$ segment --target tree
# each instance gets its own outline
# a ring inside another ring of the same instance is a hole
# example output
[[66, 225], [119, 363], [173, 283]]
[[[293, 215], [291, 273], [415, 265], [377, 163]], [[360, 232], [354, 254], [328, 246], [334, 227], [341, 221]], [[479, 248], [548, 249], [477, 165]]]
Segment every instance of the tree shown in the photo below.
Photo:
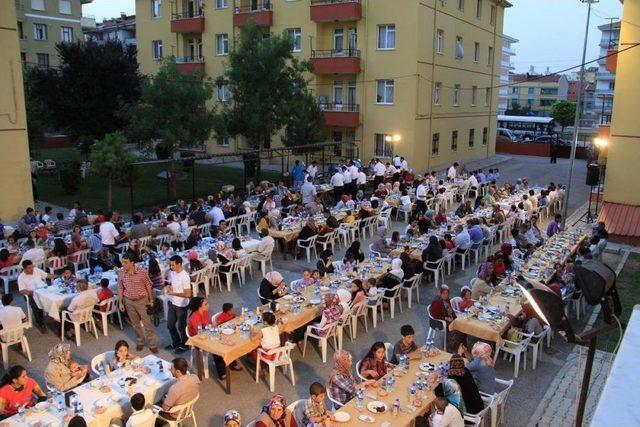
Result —
[[[288, 36], [272, 36], [264, 39], [262, 32], [253, 24], [248, 24], [234, 48], [229, 54], [226, 70], [215, 82], [219, 85], [227, 84], [230, 95], [230, 101], [223, 103], [216, 125], [215, 130], [218, 136], [243, 136], [251, 149], [259, 149], [278, 132], [289, 126], [289, 137], [285, 137], [288, 142], [301, 140], [300, 135], [309, 135], [308, 123], [316, 122], [317, 108], [314, 113], [309, 107], [312, 98], [307, 89], [307, 82], [303, 73], [312, 71], [311, 62], [298, 60], [292, 53], [293, 42]], [[245, 171], [260, 181], [260, 162], [255, 162], [245, 159]], [[304, 102], [303, 110], [295, 108]], [[306, 123], [296, 123], [303, 119]], [[307, 99], [301, 100], [301, 96]]]
[[557, 100], [552, 106], [550, 111], [550, 115], [555, 121], [555, 122], [561, 126], [561, 134], [563, 134], [566, 126], [570, 126], [574, 124], [576, 109], [576, 102], [572, 101], [564, 100]]
[[289, 105], [291, 109], [290, 115], [285, 118], [285, 131], [281, 139], [285, 146], [296, 146], [303, 145], [323, 139], [324, 133], [324, 120], [319, 109], [316, 99], [309, 93], [302, 93], [298, 96], [291, 99]]
[[118, 113], [123, 104], [135, 101], [139, 96], [139, 77], [135, 46], [124, 47], [119, 41], [109, 41], [100, 45], [94, 42], [79, 42], [72, 43], [60, 43], [56, 45], [61, 62], [60, 69], [32, 69], [33, 89], [29, 94], [29, 98], [34, 97], [44, 103], [51, 113], [53, 121], [59, 131], [67, 132], [75, 138], [86, 137], [93, 139], [100, 139], [106, 134], [124, 128], [125, 122]]
[[44, 132], [51, 126], [52, 120], [50, 113], [43, 101], [34, 95], [36, 79], [34, 77], [33, 69], [24, 69], [25, 104], [27, 117], [27, 125], [29, 146], [30, 152], [37, 152], [41, 146], [44, 139]]
[[97, 141], [93, 146], [91, 156], [91, 167], [92, 171], [106, 178], [108, 187], [107, 198], [107, 210], [112, 210], [112, 186], [114, 181], [118, 176], [126, 174], [130, 164], [136, 159], [133, 153], [125, 146], [126, 138], [122, 132], [116, 132], [105, 135], [103, 139]]
[[[197, 73], [183, 74], [177, 69], [173, 58], [169, 58], [153, 78], [143, 78], [141, 86], [141, 96], [138, 102], [124, 107], [121, 114], [129, 119], [128, 136], [143, 145], [163, 144], [162, 151], [170, 154], [170, 159], [182, 147], [201, 147], [209, 138], [213, 127], [214, 113], [207, 105], [213, 94], [213, 82]], [[169, 176], [171, 193], [175, 198], [175, 164], [172, 159], [170, 163], [171, 171]]]

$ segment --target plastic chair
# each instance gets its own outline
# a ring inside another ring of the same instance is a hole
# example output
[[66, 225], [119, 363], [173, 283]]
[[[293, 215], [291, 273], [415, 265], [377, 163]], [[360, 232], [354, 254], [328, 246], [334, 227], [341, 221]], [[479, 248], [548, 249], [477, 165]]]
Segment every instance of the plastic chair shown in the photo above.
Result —
[[92, 315], [93, 310], [93, 306], [76, 310], [74, 312], [70, 312], [64, 309], [61, 314], [61, 341], [64, 341], [65, 324], [69, 323], [73, 324], [75, 333], [75, 339], [77, 347], [81, 346], [80, 327], [84, 324], [90, 334], [92, 328], [96, 340], [98, 339], [97, 330], [94, 319]]
[[63, 257], [49, 257], [46, 262], [46, 270], [51, 274], [56, 274], [57, 271], [62, 270], [67, 264], [67, 257], [65, 256]]
[[90, 366], [92, 371], [96, 377], [100, 376], [99, 366], [102, 365], [106, 373], [110, 372], [110, 366], [106, 362], [107, 358], [114, 358], [114, 351], [107, 351], [97, 355], [92, 358]]
[[466, 412], [462, 413], [465, 426], [471, 425], [477, 427], [479, 427], [483, 422], [483, 420], [490, 409], [492, 404], [493, 398], [492, 396], [483, 396], [483, 401], [485, 401], [485, 407], [479, 412], [475, 414], [471, 414]]
[[431, 303], [427, 308], [427, 312], [429, 319], [429, 328], [428, 332], [427, 339], [434, 338], [436, 337], [438, 330], [431, 327], [431, 321], [439, 323], [442, 327], [443, 337], [443, 350], [447, 351], [446, 350], [447, 332], [447, 324], [445, 320], [441, 320], [433, 318], [431, 314]]
[[[204, 372], [204, 377], [209, 379], [208, 353], [209, 353], [203, 350], [200, 350], [203, 364]], [[193, 358], [196, 353], [196, 349], [192, 346], [188, 346], [190, 347], [190, 355], [189, 362], [192, 367], [193, 365]], [[188, 325], [185, 328], [185, 334], [187, 338], [191, 338], [193, 336], [189, 332]]]
[[251, 219], [250, 215], [253, 215], [251, 214], [243, 214], [245, 215], [241, 215], [237, 216], [236, 222], [237, 232], [237, 236], [242, 235], [242, 231], [246, 229], [246, 234], [250, 234], [251, 232]]
[[75, 273], [76, 272], [81, 269], [81, 265], [84, 268], [89, 268], [89, 260], [90, 250], [86, 249], [74, 253], [69, 256], [69, 261], [73, 264]]
[[459, 306], [460, 302], [462, 302], [462, 297], [458, 296], [455, 297], [450, 299], [450, 303], [453, 309], [456, 314], [460, 314], [462, 310], [461, 310]]
[[249, 269], [249, 274], [252, 279], [252, 267], [253, 255], [254, 254], [250, 253], [245, 255], [238, 259], [238, 269], [240, 276], [241, 281], [240, 286], [246, 283], [246, 270]]
[[263, 254], [256, 252], [253, 253], [253, 261], [257, 262], [260, 266], [260, 267], [263, 277], [266, 275], [266, 265], [268, 261], [270, 265], [270, 271], [273, 271], [273, 267], [272, 258], [273, 250], [267, 254]]
[[233, 281], [233, 277], [235, 274], [238, 278], [239, 286], [242, 287], [242, 279], [240, 270], [239, 265], [242, 260], [240, 257], [226, 264], [229, 268], [229, 270], [225, 272], [220, 271], [220, 274], [225, 276], [227, 289], [229, 293], [231, 290], [231, 286]]
[[338, 409], [340, 408], [344, 405], [331, 396], [330, 388], [328, 385], [326, 388], [326, 395], [329, 400], [331, 404], [329, 409]]
[[358, 318], [362, 318], [366, 333], [368, 330], [368, 316], [367, 303], [366, 299], [355, 304], [351, 307], [351, 328], [352, 340], [357, 338], [357, 332]]
[[[316, 241], [317, 245], [321, 246], [323, 251], [330, 247], [331, 247], [334, 252], [335, 252], [335, 239], [336, 239], [339, 232], [339, 230], [335, 230], [330, 233], [330, 234], [322, 236], [315, 236], [317, 237]], [[321, 237], [325, 240], [317, 240], [317, 239]]]
[[22, 270], [21, 266], [17, 265], [6, 267], [0, 270], [0, 279], [2, 280], [4, 287], [4, 293], [7, 294], [9, 293], [9, 283], [12, 281], [17, 281], [17, 279]]
[[[108, 319], [110, 315], [117, 315], [121, 331], [123, 329], [122, 320], [120, 311], [118, 307], [118, 300], [116, 295], [112, 297], [101, 302], [93, 309], [93, 313], [101, 315], [102, 327], [104, 336], [108, 336]], [[100, 310], [100, 307], [104, 307], [104, 311]]]
[[382, 257], [381, 253], [373, 250], [373, 244], [369, 244], [369, 251], [371, 255], [378, 257]]
[[398, 220], [400, 215], [404, 216], [403, 217], [402, 222], [404, 223], [408, 223], [412, 211], [413, 205], [413, 203], [409, 203], [408, 205], [403, 205], [399, 206], [396, 210], [396, 220]]
[[408, 308], [412, 308], [412, 299], [413, 293], [415, 290], [416, 300], [419, 305], [420, 303], [420, 293], [419, 295], [420, 290], [419, 288], [422, 277], [420, 274], [416, 274], [411, 278], [407, 280], [404, 280], [401, 289], [401, 293], [405, 292], [407, 296], [407, 300]]
[[469, 264], [470, 262], [470, 258], [469, 253], [471, 248], [468, 248], [462, 252], [458, 252], [456, 249], [455, 256], [456, 257], [460, 257], [461, 261], [461, 267], [464, 272], [465, 269], [465, 261], [468, 257], [469, 259]]
[[437, 291], [438, 287], [438, 283], [441, 277], [444, 277], [444, 263], [446, 258], [444, 256], [437, 260], [433, 262], [425, 261], [423, 265], [424, 272], [429, 272], [433, 273], [434, 279], [434, 286]]
[[[496, 427], [500, 423], [501, 419], [504, 415], [506, 408], [506, 402], [511, 389], [514, 383], [514, 379], [506, 380], [498, 378], [495, 378], [495, 382], [504, 388], [498, 392], [493, 395], [493, 399], [490, 405], [491, 415], [491, 427]], [[491, 396], [485, 393], [480, 392], [481, 396]]]
[[475, 258], [475, 264], [478, 264], [480, 256], [480, 255], [484, 250], [483, 242], [478, 242], [480, 243], [473, 243], [471, 247], [468, 249], [469, 255], [469, 263], [471, 259], [472, 252]]
[[326, 363], [328, 340], [332, 336], [334, 343], [334, 348], [338, 348], [336, 333], [337, 321], [320, 327], [312, 325], [308, 325], [305, 332], [304, 337], [303, 351], [302, 355], [305, 357], [308, 338], [313, 338], [317, 339], [321, 349], [323, 363]]
[[521, 355], [524, 355], [524, 367], [525, 371], [527, 362], [526, 353], [533, 334], [534, 333], [528, 333], [520, 332], [519, 334], [521, 338], [520, 341], [512, 341], [504, 339], [502, 343], [496, 344], [496, 348], [494, 358], [495, 362], [501, 350], [504, 354], [504, 359], [508, 355], [515, 358], [514, 369], [514, 377], [517, 378], [519, 369]]
[[304, 417], [304, 410], [306, 405], [307, 399], [300, 399], [291, 403], [287, 406], [287, 410], [291, 413], [295, 420], [298, 426], [302, 426]]
[[543, 347], [545, 338], [549, 333], [549, 326], [544, 324], [543, 330], [538, 334], [533, 334], [531, 340], [527, 346], [532, 349], [532, 366], [535, 371], [537, 364], [537, 359], [542, 360]]
[[359, 360], [356, 364], [355, 369], [357, 376], [361, 381], [367, 381], [368, 379], [363, 376], [362, 375], [360, 372], [360, 368], [362, 361], [363, 360]]
[[[193, 400], [185, 404], [181, 405], [177, 405], [172, 408], [168, 411], [175, 419], [168, 419], [163, 417], [161, 413], [158, 414], [158, 418], [165, 422], [168, 426], [173, 427], [177, 427], [181, 425], [184, 421], [190, 418], [192, 419], [193, 426], [197, 427], [197, 424], [194, 412], [193, 411], [193, 407], [199, 398], [198, 394]], [[162, 408], [156, 407], [159, 412]]]
[[307, 239], [300, 239], [296, 240], [296, 248], [300, 248], [304, 249], [306, 253], [307, 261], [309, 264], [311, 261], [311, 251], [315, 252], [315, 258], [317, 258], [317, 251], [316, 246], [317, 234]]
[[[395, 310], [396, 300], [397, 300], [401, 313], [402, 311], [402, 303], [400, 291], [403, 286], [402, 282], [394, 287], [388, 290], [384, 290], [382, 298], [383, 302], [386, 301], [389, 303], [389, 307], [390, 311], [391, 319], [393, 319], [395, 315]], [[387, 292], [391, 293], [390, 297], [386, 295]]]
[[[342, 349], [344, 328], [347, 327], [352, 328], [351, 317], [352, 313], [351, 309], [347, 310], [343, 310], [343, 311], [337, 323], [336, 329], [336, 333], [338, 340], [338, 349]], [[350, 339], [353, 343], [353, 330], [351, 328], [350, 334]]]
[[384, 321], [384, 312], [382, 304], [382, 299], [384, 295], [384, 291], [378, 289], [378, 293], [375, 300], [371, 301], [367, 300], [366, 306], [372, 314], [373, 327], [376, 328], [377, 326], [377, 316], [378, 310], [380, 310], [381, 320]]
[[[269, 350], [265, 350], [261, 348], [257, 348], [256, 375], [255, 379], [257, 384], [259, 381], [259, 375], [262, 361], [269, 366], [269, 376], [270, 392], [274, 393], [275, 385], [275, 372], [277, 367], [289, 366], [291, 382], [292, 386], [295, 386], [295, 377], [292, 360], [290, 354], [295, 345], [291, 343], [288, 343], [284, 346]], [[263, 356], [274, 356], [273, 360]]]
[[8, 350], [10, 346], [20, 344], [29, 361], [31, 362], [32, 358], [28, 341], [23, 331], [30, 325], [26, 323], [20, 325], [10, 329], [4, 329], [0, 331], [0, 345], [2, 349], [3, 365], [6, 372], [9, 368], [9, 354]]
[[201, 225], [197, 227], [200, 231], [200, 235], [203, 237], [210, 237], [211, 235], [210, 233], [211, 223], [204, 223], [206, 224], [201, 224]]
[[338, 237], [341, 238], [343, 243], [345, 247], [348, 247], [351, 241], [352, 230], [354, 229], [353, 225], [348, 223], [342, 223], [339, 225], [338, 232]]

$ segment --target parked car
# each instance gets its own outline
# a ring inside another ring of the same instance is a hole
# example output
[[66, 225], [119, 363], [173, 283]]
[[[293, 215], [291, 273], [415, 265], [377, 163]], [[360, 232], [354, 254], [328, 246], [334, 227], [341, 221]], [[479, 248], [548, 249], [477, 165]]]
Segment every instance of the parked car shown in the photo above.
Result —
[[[550, 143], [557, 138], [553, 137], [555, 136], [548, 135], [544, 135], [546, 136], [541, 136], [534, 139], [532, 142], [539, 143]], [[570, 146], [571, 144], [570, 142], [559, 138], [557, 140], [559, 145], [564, 146]]]

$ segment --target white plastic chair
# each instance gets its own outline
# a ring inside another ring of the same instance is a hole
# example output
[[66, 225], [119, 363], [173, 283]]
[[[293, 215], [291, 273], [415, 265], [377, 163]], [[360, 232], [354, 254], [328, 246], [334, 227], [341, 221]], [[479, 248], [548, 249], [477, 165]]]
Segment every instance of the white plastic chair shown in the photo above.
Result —
[[237, 235], [241, 235], [242, 231], [246, 229], [246, 234], [250, 234], [251, 232], [251, 215], [253, 214], [243, 214], [245, 215], [241, 215], [237, 216], [236, 223], [237, 231]]
[[478, 264], [480, 256], [484, 251], [483, 241], [479, 243], [474, 243], [469, 249], [469, 264], [471, 261], [471, 254], [473, 254], [475, 258], [475, 264]]
[[[273, 394], [275, 387], [275, 372], [278, 367], [284, 367], [289, 366], [290, 373], [291, 385], [295, 387], [295, 377], [292, 360], [290, 354], [295, 345], [291, 343], [288, 343], [284, 346], [269, 350], [265, 350], [261, 348], [257, 348], [256, 375], [255, 379], [257, 384], [259, 381], [259, 375], [262, 361], [269, 366], [269, 378], [270, 390]], [[263, 356], [274, 356], [273, 361]]]
[[427, 339], [435, 338], [439, 330], [431, 327], [431, 321], [439, 323], [443, 326], [441, 330], [443, 334], [443, 345], [442, 349], [446, 351], [447, 331], [447, 324], [445, 320], [441, 320], [433, 318], [431, 314], [431, 303], [427, 308], [427, 312], [429, 320], [429, 328], [428, 332]]
[[76, 310], [74, 312], [70, 312], [64, 309], [61, 314], [61, 341], [64, 341], [65, 335], [64, 336], [65, 324], [70, 322], [74, 327], [76, 346], [81, 346], [81, 339], [80, 335], [81, 327], [84, 324], [90, 334], [92, 329], [95, 337], [98, 340], [97, 329], [94, 319], [92, 315], [93, 310], [93, 306]]
[[347, 247], [348, 247], [351, 241], [351, 236], [354, 228], [352, 224], [346, 223], [342, 223], [339, 225], [338, 232], [338, 237], [342, 239], [343, 244]]
[[92, 358], [90, 366], [92, 371], [96, 377], [100, 376], [99, 366], [102, 365], [104, 369], [105, 373], [109, 373], [111, 369], [106, 362], [107, 358], [113, 358], [114, 354], [114, 351], [107, 351], [97, 355]]
[[74, 253], [69, 256], [69, 261], [73, 264], [75, 273], [76, 272], [82, 268], [89, 268], [89, 258], [90, 250], [86, 249]]
[[366, 305], [367, 303], [366, 299], [355, 304], [351, 307], [351, 330], [352, 338], [355, 339], [357, 338], [357, 331], [358, 319], [362, 318], [366, 333], [368, 330], [368, 310]]
[[[399, 307], [401, 313], [402, 311], [401, 289], [403, 286], [402, 282], [397, 285], [391, 289], [383, 290], [382, 300], [388, 302], [389, 306], [391, 319], [393, 319], [395, 315], [395, 310], [396, 300], [397, 300]], [[391, 293], [390, 297], [386, 295], [387, 292]]]
[[408, 205], [400, 205], [396, 210], [396, 220], [398, 220], [400, 215], [402, 215], [402, 222], [404, 223], [408, 223], [411, 213], [413, 205], [413, 203], [409, 203]]
[[49, 257], [46, 262], [46, 270], [51, 274], [55, 274], [64, 267], [66, 266], [67, 262], [67, 257], [65, 256], [63, 257]]
[[[190, 418], [192, 419], [193, 426], [197, 427], [197, 424], [193, 408], [195, 404], [199, 398], [198, 394], [193, 400], [185, 404], [181, 405], [177, 405], [172, 408], [168, 411], [175, 419], [168, 419], [163, 417], [161, 413], [158, 414], [158, 418], [165, 422], [168, 426], [173, 427], [177, 427], [183, 424], [184, 421]], [[156, 407], [159, 412], [162, 408]]]
[[508, 355], [515, 358], [514, 369], [514, 377], [517, 378], [519, 369], [521, 355], [524, 356], [524, 369], [526, 370], [527, 359], [526, 354], [529, 344], [533, 336], [533, 333], [528, 333], [520, 332], [521, 341], [512, 341], [504, 339], [502, 343], [496, 345], [496, 349], [494, 357], [495, 362], [501, 350], [504, 354], [505, 360]]
[[380, 252], [374, 251], [373, 248], [373, 244], [369, 244], [369, 251], [371, 255], [378, 257], [382, 257]]
[[463, 413], [463, 417], [465, 426], [471, 425], [475, 427], [479, 427], [483, 422], [483, 421], [491, 407], [493, 399], [493, 396], [482, 396], [485, 406], [481, 411], [475, 414], [471, 414], [466, 412]]
[[296, 248], [300, 248], [305, 250], [307, 259], [307, 263], [311, 263], [311, 251], [315, 252], [315, 258], [317, 258], [317, 251], [316, 246], [317, 234], [307, 239], [300, 239], [296, 240]]
[[360, 368], [362, 361], [363, 360], [360, 360], [356, 363], [355, 367], [355, 371], [358, 378], [362, 381], [367, 381], [368, 379], [363, 376], [362, 375], [360, 372]]
[[531, 339], [528, 345], [528, 347], [532, 349], [532, 368], [535, 370], [537, 366], [537, 359], [542, 360], [542, 356], [544, 343], [546, 337], [549, 333], [549, 326], [544, 324], [543, 330], [538, 334], [533, 334]]
[[326, 395], [329, 400], [331, 403], [329, 407], [330, 410], [332, 408], [336, 410], [343, 406], [343, 404], [335, 399], [331, 394], [330, 387], [326, 386]]
[[415, 290], [416, 300], [419, 305], [420, 303], [420, 284], [422, 277], [420, 274], [416, 274], [416, 275], [408, 280], [404, 280], [401, 289], [401, 293], [406, 292], [408, 308], [412, 308], [413, 293]]
[[273, 265], [272, 258], [273, 250], [267, 254], [262, 254], [257, 252], [253, 253], [253, 261], [257, 262], [260, 266], [260, 267], [263, 277], [265, 276], [267, 272], [266, 269], [266, 265], [268, 261], [270, 265], [270, 271], [273, 271]]
[[246, 272], [248, 268], [249, 274], [252, 279], [252, 267], [253, 255], [254, 254], [250, 253], [245, 255], [238, 259], [238, 269], [240, 273], [241, 285], [246, 284]]
[[366, 306], [372, 314], [373, 327], [376, 328], [377, 326], [377, 318], [378, 310], [380, 310], [381, 320], [384, 321], [384, 310], [382, 304], [383, 303], [382, 299], [384, 295], [384, 291], [379, 289], [375, 300], [371, 301], [367, 300]]
[[[495, 383], [504, 388], [494, 394], [490, 405], [491, 415], [491, 427], [496, 427], [504, 416], [506, 408], [506, 402], [511, 389], [514, 383], [514, 379], [506, 380], [498, 378], [495, 378]], [[481, 396], [491, 396], [485, 393], [480, 392]]]
[[[352, 312], [350, 307], [349, 310], [343, 310], [343, 311], [337, 323], [336, 329], [336, 333], [338, 341], [338, 349], [342, 349], [344, 329], [345, 327], [352, 328], [352, 323], [351, 318]], [[350, 331], [350, 339], [353, 343], [353, 328]]]
[[423, 265], [424, 272], [431, 272], [434, 277], [434, 286], [437, 291], [438, 287], [438, 283], [443, 276], [444, 278], [444, 263], [446, 259], [444, 256], [437, 260], [433, 262], [425, 261]]
[[[209, 374], [208, 357], [209, 353], [201, 349], [201, 354], [204, 371], [204, 377], [209, 379]], [[193, 365], [193, 359], [196, 352], [195, 348], [193, 346], [189, 346], [190, 348], [190, 355], [189, 362], [192, 367]], [[188, 325], [185, 328], [185, 334], [187, 338], [191, 338], [193, 336], [189, 332]]]
[[243, 259], [239, 258], [234, 260], [233, 260], [225, 265], [229, 267], [229, 270], [225, 272], [220, 271], [220, 274], [225, 276], [227, 289], [229, 293], [231, 291], [231, 287], [233, 280], [233, 276], [236, 275], [238, 279], [239, 285], [241, 288], [242, 284], [242, 279], [240, 270], [239, 266]]
[[2, 280], [4, 287], [4, 293], [7, 294], [9, 293], [9, 283], [12, 281], [17, 281], [17, 279], [22, 270], [22, 268], [18, 265], [6, 267], [0, 270], [0, 279]]
[[460, 314], [462, 310], [461, 310], [459, 306], [460, 302], [462, 302], [462, 297], [458, 296], [457, 296], [450, 299], [450, 303], [452, 307], [452, 308], [456, 314], [456, 315]]
[[6, 372], [9, 368], [9, 354], [8, 350], [10, 346], [20, 344], [29, 361], [31, 362], [32, 358], [28, 341], [23, 331], [30, 325], [25, 323], [10, 329], [4, 329], [0, 331], [0, 345], [2, 349], [3, 365]]
[[[121, 330], [123, 330], [122, 320], [120, 311], [118, 307], [118, 300], [116, 295], [112, 297], [101, 302], [93, 308], [93, 313], [101, 315], [102, 327], [104, 336], [108, 336], [108, 320], [110, 315], [117, 315], [119, 324]], [[101, 307], [104, 307], [104, 311], [100, 310]]]
[[333, 252], [335, 252], [335, 241], [337, 237], [338, 239], [339, 230], [337, 229], [333, 231], [330, 234], [322, 236], [316, 236], [317, 238], [321, 237], [325, 240], [319, 241], [321, 240], [316, 240], [316, 244], [320, 246], [321, 246], [323, 251], [330, 247], [332, 248]]
[[[308, 325], [304, 336], [303, 353], [301, 354], [305, 357], [308, 338], [313, 338], [317, 339], [321, 349], [323, 363], [326, 363], [328, 340], [332, 336], [334, 343], [334, 348], [338, 349], [336, 333], [337, 321], [320, 327], [312, 325]], [[324, 334], [320, 333], [324, 332]]]
[[456, 250], [455, 255], [456, 259], [458, 256], [461, 260], [461, 268], [464, 272], [465, 268], [465, 262], [468, 258], [470, 264], [471, 261], [470, 256], [470, 249], [472, 248], [468, 248], [462, 252], [460, 252]]

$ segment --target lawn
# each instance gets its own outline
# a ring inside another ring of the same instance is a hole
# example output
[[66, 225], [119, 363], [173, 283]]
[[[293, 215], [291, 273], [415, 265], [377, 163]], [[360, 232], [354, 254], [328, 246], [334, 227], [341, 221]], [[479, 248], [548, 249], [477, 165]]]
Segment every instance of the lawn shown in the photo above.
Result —
[[[134, 206], [131, 206], [130, 186], [113, 185], [113, 207], [124, 213], [128, 213], [135, 209], [142, 209], [147, 211], [153, 206], [164, 203], [173, 204], [176, 199], [167, 197], [167, 182], [163, 179], [157, 178], [156, 174], [164, 170], [164, 165], [136, 166], [137, 177], [133, 192]], [[38, 190], [40, 199], [46, 202], [69, 208], [74, 200], [79, 200], [86, 210], [94, 212], [98, 209], [105, 209], [107, 202], [107, 185], [104, 177], [89, 173], [81, 185], [78, 194], [68, 194], [64, 192], [57, 173], [40, 173], [38, 177]], [[219, 166], [197, 164], [195, 168], [195, 197], [201, 197], [219, 191], [222, 185], [229, 184], [234, 185], [238, 189], [243, 189], [243, 169]], [[73, 148], [40, 149], [39, 159], [53, 159], [59, 164], [66, 160], [81, 160], [81, 156], [78, 150]], [[177, 198], [192, 199], [193, 192], [191, 176], [177, 182]], [[272, 181], [280, 178], [280, 173], [265, 171], [261, 177]]]
[[[617, 280], [617, 286], [622, 305], [622, 314], [619, 320], [624, 324], [628, 323], [634, 305], [640, 303], [640, 254], [632, 253], [627, 260]], [[620, 336], [619, 330], [617, 329], [603, 335], [598, 338], [598, 349], [609, 352], [613, 352]], [[596, 325], [603, 323], [602, 315], [601, 314]]]

